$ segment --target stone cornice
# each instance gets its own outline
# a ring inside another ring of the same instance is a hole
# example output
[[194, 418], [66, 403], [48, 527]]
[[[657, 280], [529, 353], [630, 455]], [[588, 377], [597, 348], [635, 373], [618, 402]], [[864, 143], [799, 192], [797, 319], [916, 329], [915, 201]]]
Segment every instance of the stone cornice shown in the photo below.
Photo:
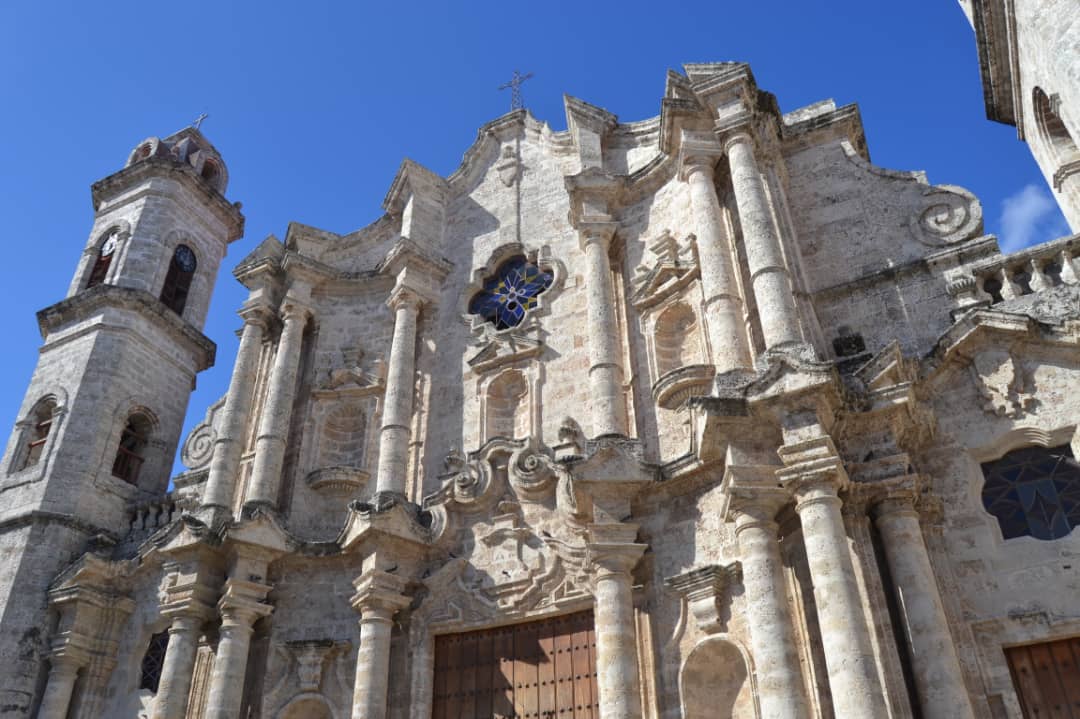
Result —
[[180, 341], [196, 358], [196, 371], [201, 371], [213, 365], [216, 352], [215, 343], [145, 290], [102, 284], [86, 290], [39, 311], [37, 317], [41, 335], [44, 340], [52, 333], [85, 319], [98, 310], [109, 308], [133, 311], [148, 319]]
[[383, 208], [392, 216], [399, 216], [404, 209], [410, 194], [421, 196], [444, 206], [450, 192], [448, 182], [432, 171], [410, 159], [406, 158], [400, 166], [382, 203]]
[[447, 259], [433, 254], [406, 237], [401, 237], [389, 251], [378, 269], [379, 273], [395, 276], [405, 269], [410, 268], [420, 270], [435, 280], [440, 282], [450, 271], [454, 264]]
[[231, 243], [243, 235], [245, 218], [241, 212], [239, 203], [231, 203], [202, 179], [191, 165], [185, 162], [178, 162], [168, 158], [150, 157], [129, 166], [97, 182], [92, 185], [92, 198], [95, 209], [99, 208], [102, 203], [140, 182], [145, 182], [155, 176], [163, 176], [180, 182], [198, 195], [202, 196], [228, 231], [226, 241]]
[[976, 0], [972, 4], [971, 20], [975, 33], [987, 117], [994, 121], [1017, 126], [1019, 136], [1023, 139], [1022, 116], [1022, 101], [1020, 97], [1020, 72], [1017, 66], [1016, 27], [1015, 11], [1010, 0]]

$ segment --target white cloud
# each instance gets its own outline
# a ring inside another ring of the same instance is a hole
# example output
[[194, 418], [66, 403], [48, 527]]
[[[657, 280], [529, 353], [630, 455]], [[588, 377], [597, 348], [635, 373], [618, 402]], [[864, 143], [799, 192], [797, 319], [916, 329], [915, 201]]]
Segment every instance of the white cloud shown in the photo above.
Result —
[[1029, 184], [1003, 201], [1000, 221], [1001, 227], [1000, 247], [1003, 252], [1008, 253], [1067, 234], [1068, 229], [1059, 209], [1047, 190], [1035, 184]]

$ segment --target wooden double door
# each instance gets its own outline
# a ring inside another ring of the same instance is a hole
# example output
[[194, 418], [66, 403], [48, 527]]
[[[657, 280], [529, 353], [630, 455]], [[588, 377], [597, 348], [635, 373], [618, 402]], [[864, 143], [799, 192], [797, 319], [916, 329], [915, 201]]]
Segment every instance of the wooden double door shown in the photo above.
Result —
[[1012, 676], [1026, 719], [1080, 719], [1080, 637], [1039, 644], [1022, 646], [1005, 649]]
[[596, 676], [596, 652], [593, 612], [587, 611], [554, 618], [485, 630], [436, 637], [433, 719], [599, 719]]

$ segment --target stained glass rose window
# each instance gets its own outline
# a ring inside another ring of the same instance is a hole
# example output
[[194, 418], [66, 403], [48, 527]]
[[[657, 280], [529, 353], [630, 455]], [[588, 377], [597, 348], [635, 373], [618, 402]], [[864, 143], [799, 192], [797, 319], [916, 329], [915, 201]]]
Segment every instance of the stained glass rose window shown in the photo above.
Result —
[[553, 279], [552, 274], [527, 261], [522, 255], [507, 260], [500, 265], [492, 277], [484, 281], [483, 289], [470, 300], [469, 312], [480, 316], [500, 330], [518, 325], [524, 317], [526, 312], [536, 306], [538, 296], [551, 286]]
[[1080, 466], [1074, 458], [1069, 444], [1053, 448], [1031, 447], [1010, 452], [1000, 459], [982, 464], [985, 481], [982, 497], [985, 508], [997, 518], [1005, 539], [1027, 535], [1044, 541], [1064, 537], [1080, 524]]

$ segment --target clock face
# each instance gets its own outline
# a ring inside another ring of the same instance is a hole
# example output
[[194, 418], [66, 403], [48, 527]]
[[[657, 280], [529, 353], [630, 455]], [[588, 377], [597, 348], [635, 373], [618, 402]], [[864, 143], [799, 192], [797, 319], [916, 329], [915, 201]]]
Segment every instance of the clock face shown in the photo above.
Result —
[[108, 237], [102, 245], [100, 251], [100, 256], [110, 256], [116, 249], [118, 242], [118, 233], [114, 232], [108, 236]]
[[196, 259], [192, 250], [187, 245], [179, 245], [174, 254], [174, 260], [183, 272], [193, 272], [196, 267]]

